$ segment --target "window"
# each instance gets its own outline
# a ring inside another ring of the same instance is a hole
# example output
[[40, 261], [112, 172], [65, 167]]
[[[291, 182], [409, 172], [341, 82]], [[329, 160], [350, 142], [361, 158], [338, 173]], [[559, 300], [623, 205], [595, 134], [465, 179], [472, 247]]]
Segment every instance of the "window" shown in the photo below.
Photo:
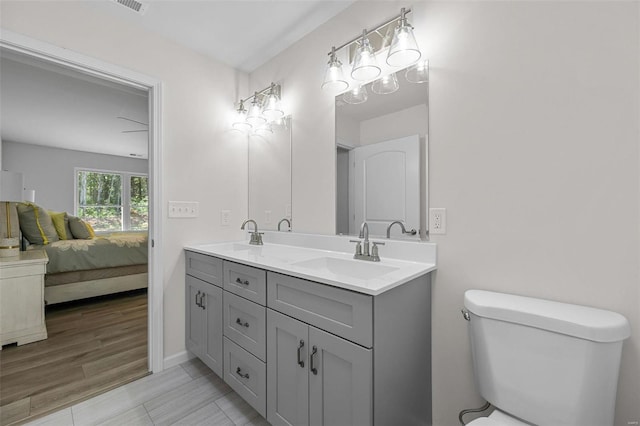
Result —
[[144, 175], [122, 172], [100, 171], [83, 169], [76, 169], [76, 215], [91, 224], [96, 232], [131, 230], [148, 230], [148, 177]]

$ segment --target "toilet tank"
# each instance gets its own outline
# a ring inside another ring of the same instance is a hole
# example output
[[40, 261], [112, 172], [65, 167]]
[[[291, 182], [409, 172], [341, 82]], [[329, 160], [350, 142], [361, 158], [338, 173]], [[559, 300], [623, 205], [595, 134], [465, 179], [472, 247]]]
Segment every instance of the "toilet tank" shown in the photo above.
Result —
[[617, 313], [599, 309], [527, 297], [477, 290], [470, 290], [465, 293], [464, 304], [469, 313], [469, 329], [476, 385], [483, 398], [501, 410], [535, 425], [563, 425], [598, 426], [613, 425], [617, 385], [623, 340], [630, 336], [630, 327], [626, 318]]

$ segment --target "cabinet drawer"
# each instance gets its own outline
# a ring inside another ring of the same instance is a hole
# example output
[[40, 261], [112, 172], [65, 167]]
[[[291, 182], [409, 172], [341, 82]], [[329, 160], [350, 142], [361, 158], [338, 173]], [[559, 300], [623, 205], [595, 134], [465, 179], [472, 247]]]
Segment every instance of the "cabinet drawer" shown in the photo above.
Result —
[[222, 287], [223, 275], [223, 260], [214, 257], [193, 252], [186, 251], [186, 274], [190, 275], [212, 284]]
[[362, 294], [268, 271], [268, 279], [267, 302], [268, 307], [303, 321], [366, 347], [372, 348], [372, 325], [373, 320], [372, 297]]
[[261, 361], [225, 337], [224, 340], [224, 381], [234, 390], [262, 416], [266, 418], [266, 367], [265, 363]]
[[228, 291], [264, 306], [266, 303], [266, 271], [256, 268], [226, 261], [224, 263], [224, 283], [223, 287]]
[[265, 361], [266, 343], [266, 308], [262, 306], [225, 291], [224, 294], [224, 335], [263, 361]]

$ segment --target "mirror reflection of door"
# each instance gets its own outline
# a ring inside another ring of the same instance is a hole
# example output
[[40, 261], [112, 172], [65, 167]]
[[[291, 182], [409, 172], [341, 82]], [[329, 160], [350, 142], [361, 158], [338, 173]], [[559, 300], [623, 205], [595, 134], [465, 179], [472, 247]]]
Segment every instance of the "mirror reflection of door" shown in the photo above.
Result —
[[407, 230], [418, 229], [420, 225], [419, 210], [420, 193], [419, 178], [420, 159], [419, 136], [415, 135], [402, 138], [359, 147], [350, 151], [350, 161], [353, 166], [353, 195], [349, 216], [352, 220], [349, 225], [349, 233], [353, 234], [359, 231], [360, 224], [366, 220], [371, 235], [386, 235], [387, 226], [392, 222], [398, 220], [403, 222]]

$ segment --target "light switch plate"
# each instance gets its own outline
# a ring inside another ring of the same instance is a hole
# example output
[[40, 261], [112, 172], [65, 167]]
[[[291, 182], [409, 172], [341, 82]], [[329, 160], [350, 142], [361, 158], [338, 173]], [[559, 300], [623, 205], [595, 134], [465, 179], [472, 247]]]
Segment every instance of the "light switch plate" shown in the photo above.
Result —
[[169, 201], [169, 218], [193, 218], [198, 217], [199, 213], [199, 202], [179, 201]]

